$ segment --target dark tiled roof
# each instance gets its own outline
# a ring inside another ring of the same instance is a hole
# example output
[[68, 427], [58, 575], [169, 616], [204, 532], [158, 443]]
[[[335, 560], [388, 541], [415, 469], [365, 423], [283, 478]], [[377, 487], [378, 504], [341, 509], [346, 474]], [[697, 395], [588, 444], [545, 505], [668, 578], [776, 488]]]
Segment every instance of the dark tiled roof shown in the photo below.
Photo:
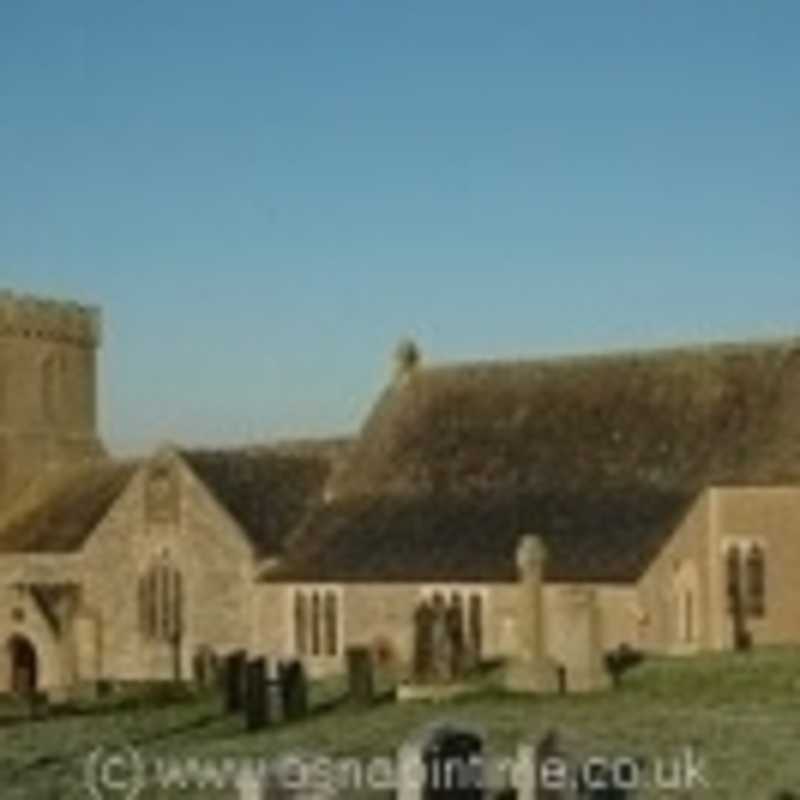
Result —
[[64, 553], [79, 550], [122, 493], [136, 468], [134, 463], [102, 462], [69, 472], [56, 482], [52, 489], [40, 504], [11, 518], [0, 531], [0, 553]]
[[446, 495], [362, 497], [342, 500], [320, 511], [297, 537], [290, 555], [277, 571], [269, 574], [270, 580], [413, 581], [515, 581], [515, 553], [520, 533], [541, 534], [550, 555], [546, 576], [549, 580], [612, 582], [635, 580], [688, 508], [693, 498], [682, 495], [638, 492], [635, 496], [624, 493], [606, 493], [594, 496], [571, 496], [565, 493], [535, 494]]
[[800, 342], [718, 346], [522, 362], [490, 363], [420, 369], [387, 389], [367, 422], [346, 466], [338, 472], [329, 488], [336, 501], [308, 521], [283, 574], [314, 579], [362, 576], [377, 580], [450, 573], [453, 577], [502, 578], [512, 575], [515, 544], [521, 533], [540, 533], [549, 543], [552, 554], [551, 577], [566, 580], [631, 580], [640, 574], [692, 500], [709, 484], [792, 484], [800, 479]]
[[665, 491], [693, 489], [718, 481], [766, 483], [800, 477], [800, 438], [786, 434], [800, 431], [797, 410], [800, 399], [800, 343], [793, 341], [771, 345], [728, 346], [512, 363], [500, 362], [418, 370], [405, 384], [391, 385], [379, 402], [335, 487], [337, 494], [454, 489], [495, 489], [500, 486], [586, 490], [592, 487], [651, 486]]
[[342, 440], [311, 443], [307, 442], [228, 450], [184, 450], [181, 455], [222, 505], [240, 525], [261, 557], [281, 553], [285, 538], [297, 526], [309, 509], [319, 502], [327, 478], [347, 443]]

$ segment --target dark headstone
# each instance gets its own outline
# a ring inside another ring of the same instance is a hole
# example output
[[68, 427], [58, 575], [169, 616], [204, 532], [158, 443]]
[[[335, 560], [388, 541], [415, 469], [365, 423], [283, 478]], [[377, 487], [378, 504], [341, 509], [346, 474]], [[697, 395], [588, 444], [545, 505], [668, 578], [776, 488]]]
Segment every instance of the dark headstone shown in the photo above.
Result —
[[347, 650], [348, 682], [350, 699], [359, 704], [369, 704], [373, 702], [375, 697], [374, 664], [371, 651], [365, 647], [352, 647]]
[[247, 663], [246, 672], [246, 688], [245, 711], [246, 726], [248, 731], [257, 731], [263, 729], [269, 722], [269, 714], [267, 688], [267, 672], [265, 659], [259, 658]]
[[445, 728], [437, 733], [423, 753], [423, 762], [425, 766], [426, 783], [422, 795], [423, 800], [484, 800], [486, 793], [483, 784], [482, 759], [483, 755], [483, 743], [480, 737], [469, 731]]
[[283, 697], [283, 707], [285, 715], [288, 720], [296, 720], [305, 717], [308, 712], [308, 682], [302, 662], [297, 659], [282, 666], [280, 679]]
[[246, 659], [246, 651], [237, 651], [228, 655], [225, 660], [224, 676], [225, 690], [225, 709], [227, 713], [238, 713], [243, 710], [244, 706]]

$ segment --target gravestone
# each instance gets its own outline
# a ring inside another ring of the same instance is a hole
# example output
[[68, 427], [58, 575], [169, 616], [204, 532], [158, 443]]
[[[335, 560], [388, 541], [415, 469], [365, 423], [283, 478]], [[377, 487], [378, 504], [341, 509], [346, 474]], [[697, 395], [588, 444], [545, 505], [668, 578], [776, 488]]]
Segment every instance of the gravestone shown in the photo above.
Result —
[[236, 651], [228, 655], [225, 660], [224, 677], [225, 687], [225, 709], [227, 713], [238, 713], [244, 709], [246, 655], [246, 651]]
[[283, 674], [280, 663], [276, 660], [267, 660], [267, 703], [269, 711], [270, 722], [276, 724], [286, 720], [286, 713], [284, 705], [284, 692], [281, 678]]
[[296, 720], [305, 717], [308, 712], [308, 682], [302, 662], [297, 659], [282, 666], [280, 678], [283, 696], [283, 709], [288, 720]]
[[484, 743], [484, 735], [471, 727], [447, 723], [429, 727], [403, 745], [398, 752], [398, 777], [397, 800], [487, 800]]
[[253, 732], [263, 729], [269, 722], [269, 710], [268, 705], [266, 661], [262, 657], [248, 662], [246, 670], [246, 683], [245, 716], [247, 730]]
[[611, 677], [608, 671], [603, 648], [602, 621], [601, 614], [595, 589], [577, 588], [566, 591], [563, 595], [562, 613], [567, 633], [563, 638], [560, 656], [566, 671], [566, 692], [588, 692], [608, 689], [611, 684]]
[[213, 650], [207, 646], [202, 646], [197, 649], [192, 659], [192, 667], [193, 681], [198, 688], [205, 689], [213, 688], [217, 685], [218, 679], [218, 663], [217, 658]]
[[375, 700], [374, 664], [371, 651], [365, 647], [350, 647], [347, 651], [348, 679], [349, 695], [350, 699], [359, 704], [369, 705]]

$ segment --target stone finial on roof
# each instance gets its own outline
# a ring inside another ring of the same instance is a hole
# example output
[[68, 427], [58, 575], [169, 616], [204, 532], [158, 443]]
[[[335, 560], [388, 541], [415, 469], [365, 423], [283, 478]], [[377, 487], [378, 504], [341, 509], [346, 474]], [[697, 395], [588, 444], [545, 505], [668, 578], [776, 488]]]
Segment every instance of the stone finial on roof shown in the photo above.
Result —
[[421, 353], [416, 343], [411, 338], [405, 338], [400, 341], [396, 347], [394, 356], [395, 372], [395, 377], [398, 382], [406, 380], [414, 371], [418, 366], [421, 359]]
[[516, 560], [518, 568], [522, 574], [526, 574], [532, 571], [537, 571], [541, 569], [547, 557], [546, 549], [540, 537], [533, 535], [525, 535], [520, 540], [517, 549], [516, 556]]

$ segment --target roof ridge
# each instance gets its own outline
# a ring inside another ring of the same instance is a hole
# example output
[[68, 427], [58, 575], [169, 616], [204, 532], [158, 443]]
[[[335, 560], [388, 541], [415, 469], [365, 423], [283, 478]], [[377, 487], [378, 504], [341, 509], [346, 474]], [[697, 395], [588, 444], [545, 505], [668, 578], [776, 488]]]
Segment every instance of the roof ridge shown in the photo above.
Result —
[[266, 442], [257, 442], [232, 445], [220, 445], [176, 446], [176, 451], [180, 454], [236, 455], [248, 455], [273, 454], [281, 456], [299, 456], [318, 453], [318, 448], [324, 448], [340, 446], [352, 442], [355, 436], [330, 436], [332, 437], [286, 439], [282, 439]]
[[753, 354], [759, 352], [780, 350], [788, 352], [800, 349], [800, 335], [744, 340], [725, 340], [655, 346], [651, 348], [624, 348], [601, 351], [585, 351], [545, 354], [534, 356], [496, 359], [491, 357], [425, 364], [418, 368], [419, 373], [430, 375], [439, 374], [450, 374], [475, 369], [497, 369], [517, 367], [551, 366], [574, 364], [598, 363], [631, 360], [659, 360], [679, 356], [725, 356]]

